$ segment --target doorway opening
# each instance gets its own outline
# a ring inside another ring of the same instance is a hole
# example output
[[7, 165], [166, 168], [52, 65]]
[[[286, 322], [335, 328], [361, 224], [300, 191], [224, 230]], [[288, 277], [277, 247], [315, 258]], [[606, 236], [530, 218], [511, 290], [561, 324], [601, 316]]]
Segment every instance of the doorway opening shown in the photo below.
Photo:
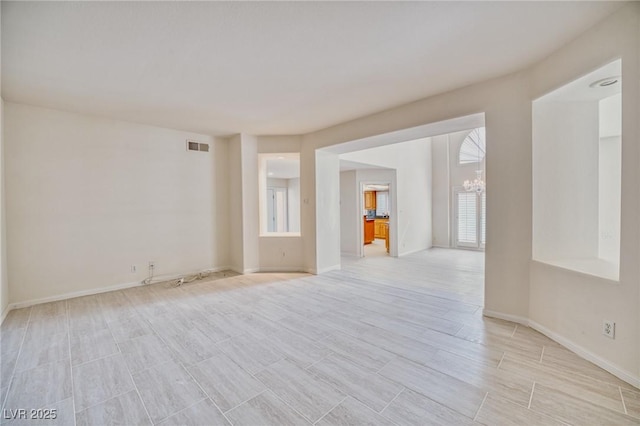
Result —
[[365, 257], [377, 257], [388, 256], [390, 252], [390, 239], [389, 222], [392, 209], [391, 210], [390, 193], [391, 183], [372, 183], [368, 182], [363, 184], [361, 190], [363, 226], [363, 236], [362, 240], [363, 244], [362, 255]]

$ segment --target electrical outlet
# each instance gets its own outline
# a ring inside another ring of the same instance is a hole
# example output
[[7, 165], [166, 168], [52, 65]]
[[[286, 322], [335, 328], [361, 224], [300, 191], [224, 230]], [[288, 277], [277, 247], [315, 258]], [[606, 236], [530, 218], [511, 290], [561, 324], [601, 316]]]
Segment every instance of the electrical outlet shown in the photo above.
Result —
[[132, 265], [131, 268], [131, 273], [136, 273], [137, 267], [136, 269], [136, 265]]
[[608, 320], [603, 320], [603, 327], [602, 334], [612, 339], [616, 338], [615, 337], [615, 322]]

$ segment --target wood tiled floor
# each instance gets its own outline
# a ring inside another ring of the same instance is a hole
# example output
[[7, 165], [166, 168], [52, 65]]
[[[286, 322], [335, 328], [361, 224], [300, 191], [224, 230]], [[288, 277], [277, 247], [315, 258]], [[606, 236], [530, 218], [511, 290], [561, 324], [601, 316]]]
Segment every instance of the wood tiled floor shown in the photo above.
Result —
[[57, 419], [51, 422], [2, 419], [3, 424], [58, 424], [99, 425], [114, 424], [355, 425], [366, 424], [399, 425], [449, 424], [579, 425], [640, 424], [640, 391], [582, 359], [533, 330], [512, 323], [481, 317], [483, 254], [478, 252], [435, 249], [397, 259], [386, 256], [343, 260], [343, 269], [320, 276], [301, 274], [262, 274], [223, 276], [178, 287], [159, 284], [35, 306], [10, 312], [1, 329], [1, 397], [4, 418], [17, 409], [57, 409]]

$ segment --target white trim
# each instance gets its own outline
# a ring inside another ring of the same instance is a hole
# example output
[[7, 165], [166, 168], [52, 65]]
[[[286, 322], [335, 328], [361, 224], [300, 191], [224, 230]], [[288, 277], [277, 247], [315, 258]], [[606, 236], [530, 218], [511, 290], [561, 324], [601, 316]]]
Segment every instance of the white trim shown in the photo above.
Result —
[[529, 319], [525, 317], [509, 314], [501, 313], [501, 312], [483, 309], [483, 316], [500, 319], [520, 324], [524, 325], [529, 326]]
[[268, 273], [273, 272], [306, 272], [305, 268], [301, 267], [291, 266], [287, 267], [261, 267], [258, 272], [266, 272]]
[[[45, 303], [58, 301], [104, 293], [114, 291], [141, 286], [148, 285], [141, 282], [143, 281], [135, 281], [121, 284], [72, 292], [41, 298], [28, 300], [20, 302], [9, 304], [4, 315], [10, 310], [23, 308]], [[164, 275], [155, 277], [150, 285], [187, 276], [205, 272], [217, 272], [230, 269], [227, 267], [216, 267], [190, 273]]]
[[404, 252], [400, 253], [399, 252], [397, 257], [400, 257], [409, 255], [420, 252], [428, 250], [434, 246], [428, 246], [430, 247], [421, 248]]
[[637, 388], [640, 388], [640, 376], [634, 374], [619, 367], [607, 360], [597, 355], [585, 348], [575, 343], [571, 340], [561, 335], [530, 319], [520, 316], [502, 313], [484, 309], [483, 315], [489, 317], [501, 319], [528, 326], [544, 335], [570, 350], [582, 358], [593, 363], [613, 375]]
[[319, 269], [314, 269], [306, 270], [310, 273], [317, 275], [321, 274], [335, 270], [340, 270], [341, 268], [341, 264], [336, 264], [331, 266]]
[[58, 301], [98, 294], [145, 285], [140, 280], [135, 282], [125, 283], [116, 285], [97, 288], [66, 293], [58, 295], [24, 301], [11, 304], [9, 306], [10, 310], [23, 308], [45, 303]]
[[0, 326], [4, 321], [11, 309], [11, 306], [8, 304], [4, 309], [1, 314], [0, 319]]
[[529, 326], [553, 340], [585, 359], [591, 362], [617, 377], [637, 388], [640, 388], [640, 376], [635, 375], [619, 367], [607, 360], [593, 353], [585, 348], [562, 336], [550, 330], [544, 326], [532, 320], [529, 320]]
[[341, 257], [358, 258], [358, 257], [357, 253], [353, 252], [344, 252], [344, 251], [340, 253]]

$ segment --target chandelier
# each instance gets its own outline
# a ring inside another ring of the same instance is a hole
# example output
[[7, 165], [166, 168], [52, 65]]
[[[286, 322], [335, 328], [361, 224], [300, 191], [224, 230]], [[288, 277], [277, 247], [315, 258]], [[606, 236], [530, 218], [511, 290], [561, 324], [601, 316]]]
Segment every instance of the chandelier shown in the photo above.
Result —
[[476, 170], [476, 177], [473, 181], [465, 180], [463, 184], [464, 189], [469, 192], [475, 192], [480, 193], [484, 192], [486, 188], [486, 184], [482, 178], [482, 170]]
[[[483, 193], [486, 188], [486, 184], [482, 177], [482, 160], [484, 157], [486, 142], [486, 138], [485, 127], [473, 129], [467, 136], [461, 147], [461, 161], [462, 159], [463, 147], [464, 149], [465, 159], [465, 163], [474, 162], [478, 163], [479, 168], [476, 172], [476, 177], [473, 181], [469, 180], [465, 180], [463, 184], [464, 189], [469, 192]], [[473, 161], [472, 152], [473, 147], [475, 147], [476, 155], [475, 161]]]

